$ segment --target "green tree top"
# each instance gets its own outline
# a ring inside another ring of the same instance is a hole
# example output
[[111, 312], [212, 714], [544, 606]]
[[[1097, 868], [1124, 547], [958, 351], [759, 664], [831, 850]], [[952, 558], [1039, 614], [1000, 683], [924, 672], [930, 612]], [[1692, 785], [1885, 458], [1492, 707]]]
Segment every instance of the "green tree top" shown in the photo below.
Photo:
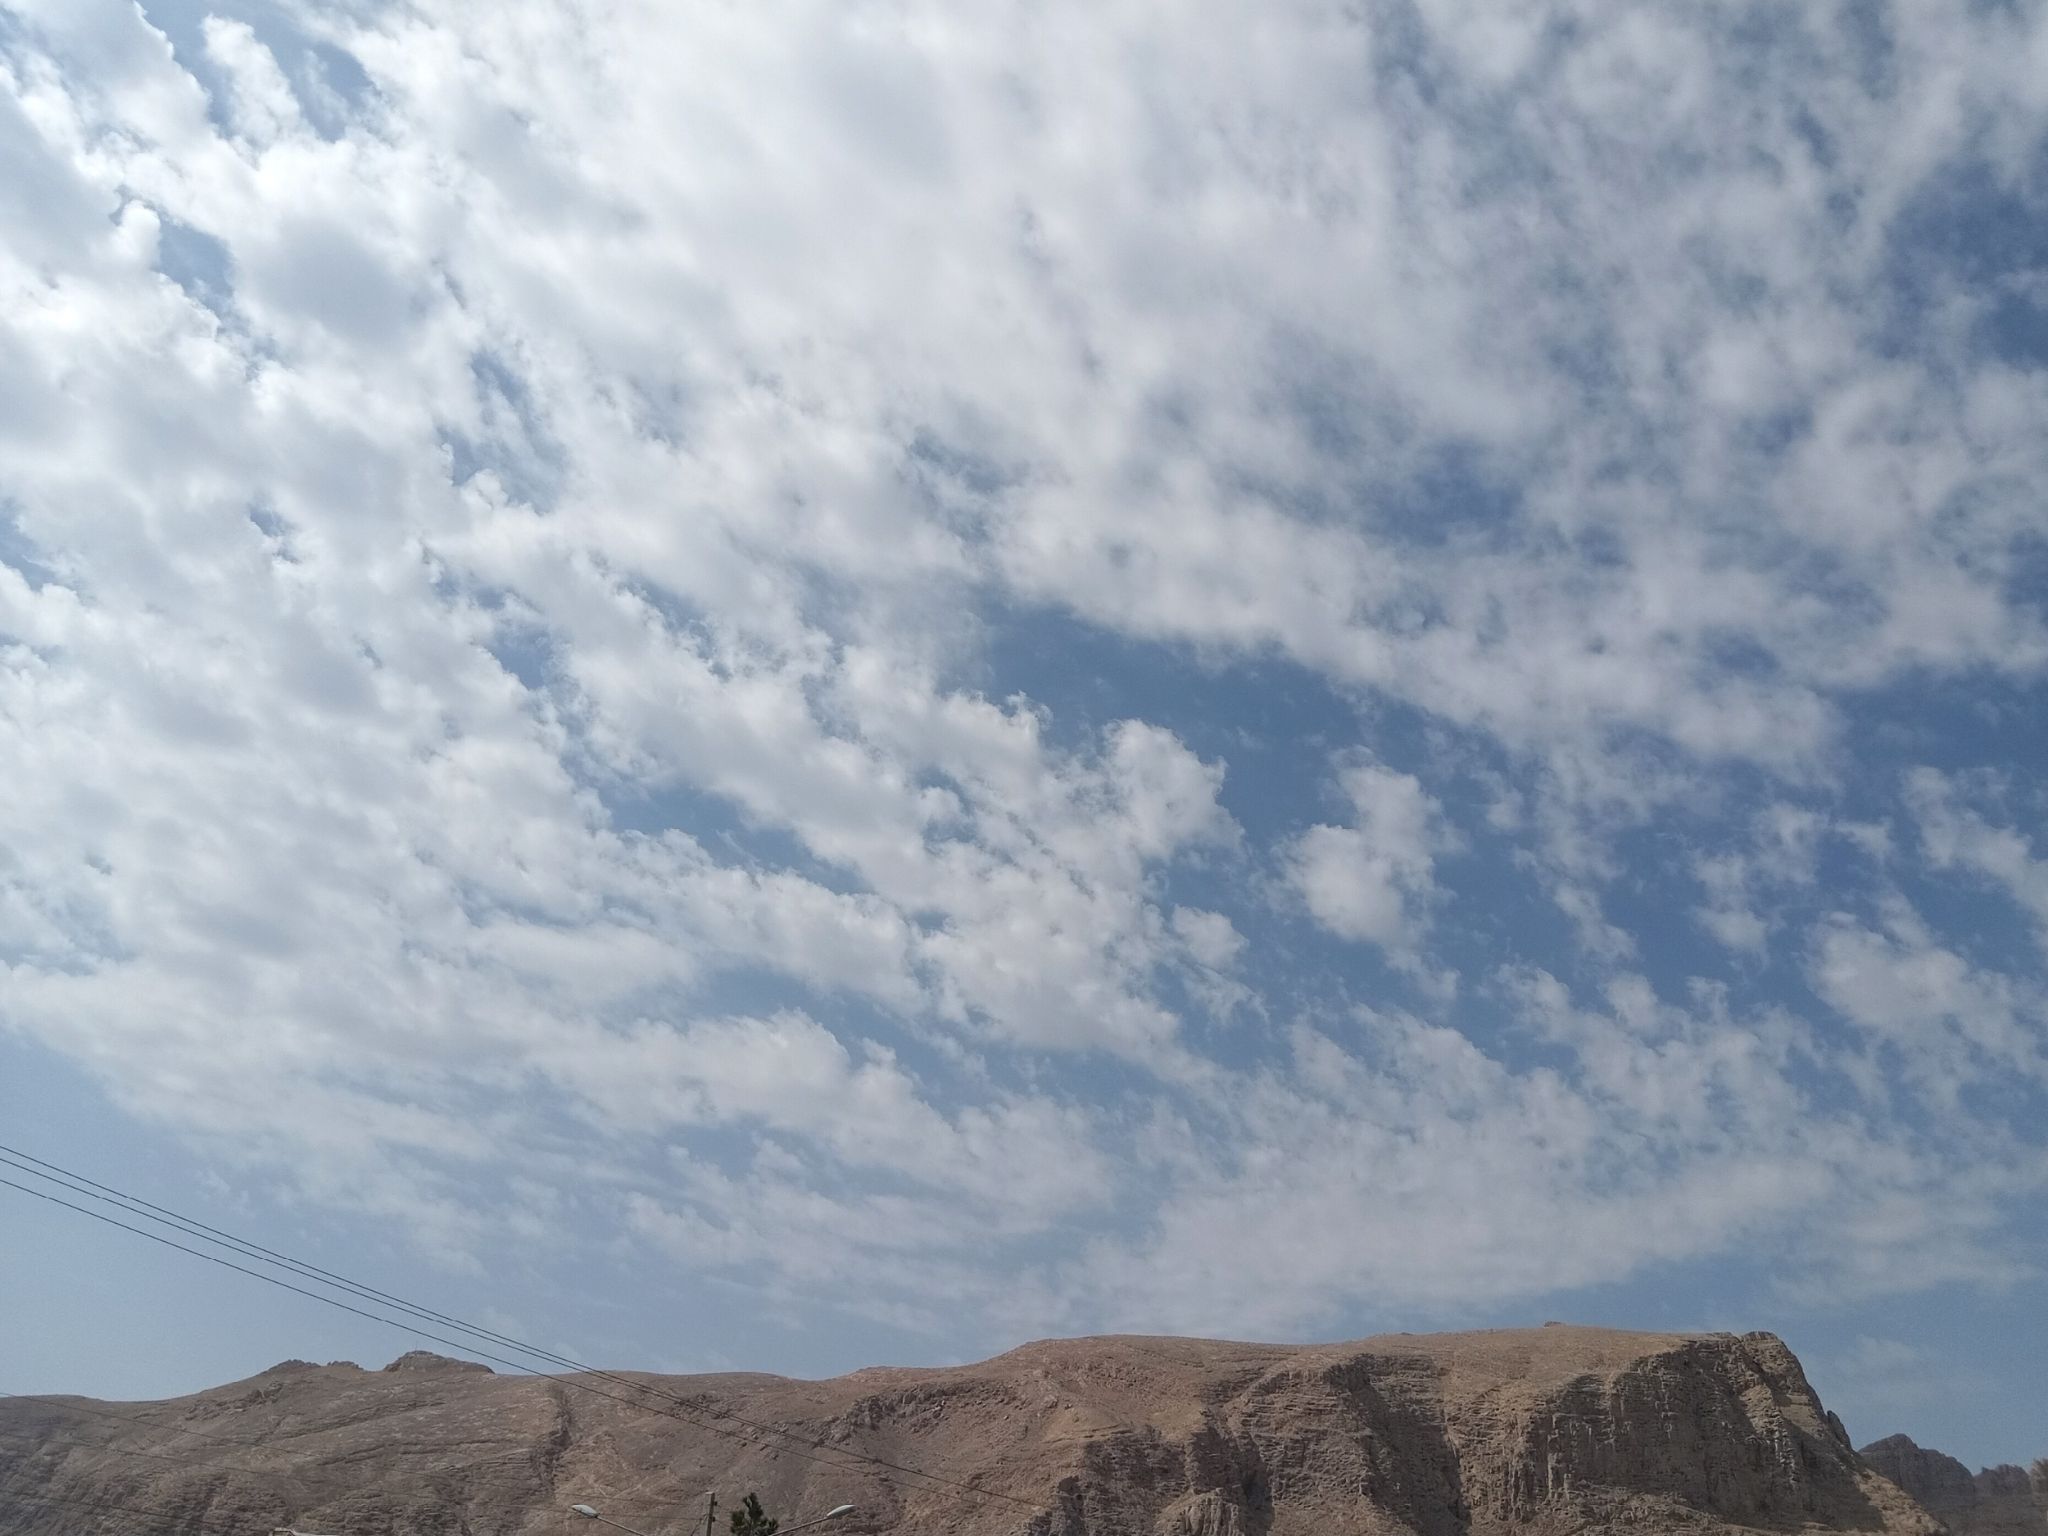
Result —
[[729, 1517], [732, 1536], [773, 1536], [779, 1527], [779, 1520], [767, 1515], [756, 1494], [751, 1492], [746, 1495], [741, 1507], [731, 1511]]

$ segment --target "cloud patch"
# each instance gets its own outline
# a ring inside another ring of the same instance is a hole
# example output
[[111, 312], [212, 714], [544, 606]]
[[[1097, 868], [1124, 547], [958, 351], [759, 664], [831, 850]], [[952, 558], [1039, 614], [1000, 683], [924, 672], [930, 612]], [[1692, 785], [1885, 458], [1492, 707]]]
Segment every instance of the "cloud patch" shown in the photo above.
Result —
[[1412, 959], [1427, 924], [1429, 909], [1439, 894], [1433, 874], [1437, 850], [1444, 845], [1440, 808], [1415, 777], [1368, 762], [1354, 762], [1340, 769], [1337, 780], [1352, 810], [1349, 825], [1318, 824], [1303, 834], [1284, 855], [1288, 880], [1318, 923], [1339, 937], [1374, 944], [1398, 958]]
[[2032, 281], [2048, 34], [2024, 7], [1887, 13], [1883, 48], [1827, 11], [1647, 13], [1624, 5], [1211, 5], [1193, 19], [1058, 3], [967, 21], [940, 8], [368, 4], [207, 22], [176, 45], [118, 0], [11, 0], [0, 50], [0, 1022], [250, 1185], [383, 1219], [421, 1250], [502, 1255], [546, 1208], [713, 1279], [742, 1271], [792, 1311], [863, 1310], [962, 1350], [1048, 1327], [1330, 1332], [1422, 1313], [1485, 1317], [1562, 1290], [1676, 1273], [1701, 1304], [2024, 1282], [2041, 1251], [2045, 858], [2033, 831], [2047, 634], [2037, 593], [2048, 374], [1990, 331]]

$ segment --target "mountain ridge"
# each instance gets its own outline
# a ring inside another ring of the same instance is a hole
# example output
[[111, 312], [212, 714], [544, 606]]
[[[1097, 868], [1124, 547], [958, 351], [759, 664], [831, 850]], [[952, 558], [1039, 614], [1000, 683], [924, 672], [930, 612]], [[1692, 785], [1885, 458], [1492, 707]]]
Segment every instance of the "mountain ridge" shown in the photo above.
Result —
[[2048, 1457], [2036, 1463], [2033, 1471], [2010, 1464], [1988, 1466], [1973, 1474], [1964, 1463], [1940, 1451], [1920, 1446], [1908, 1435], [1894, 1434], [1860, 1448], [1859, 1455], [1943, 1522], [1957, 1536], [2048, 1536]]
[[581, 1501], [650, 1536], [696, 1519], [708, 1490], [730, 1503], [752, 1489], [790, 1521], [854, 1502], [838, 1533], [986, 1532], [1003, 1536], [1307, 1536], [1489, 1536], [1509, 1532], [1855, 1532], [1938, 1536], [1936, 1520], [1857, 1456], [1787, 1347], [1772, 1334], [1645, 1333], [1558, 1325], [1526, 1330], [1390, 1335], [1335, 1344], [1278, 1345], [1131, 1335], [1037, 1341], [971, 1365], [937, 1368], [871, 1367], [819, 1381], [765, 1375], [520, 1377], [420, 1351], [379, 1370], [286, 1361], [254, 1377], [122, 1413], [82, 1399], [0, 1401], [0, 1520], [24, 1536], [103, 1532], [156, 1536], [257, 1536], [286, 1524], [338, 1536], [562, 1536], [587, 1530], [566, 1508]]

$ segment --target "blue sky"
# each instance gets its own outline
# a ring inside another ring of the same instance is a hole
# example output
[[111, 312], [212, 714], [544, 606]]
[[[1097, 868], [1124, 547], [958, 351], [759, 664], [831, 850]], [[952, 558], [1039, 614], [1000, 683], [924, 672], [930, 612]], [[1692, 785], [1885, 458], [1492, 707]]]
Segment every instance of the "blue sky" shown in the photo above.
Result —
[[[968, 1359], [1041, 1334], [1134, 1329], [1293, 1339], [1548, 1319], [1782, 1331], [1860, 1439], [1903, 1429], [1979, 1463], [2048, 1451], [2034, 1362], [2048, 1347], [2048, 854], [2042, 778], [2048, 633], [2048, 19], [2036, 8], [1210, 3], [1199, 18], [1148, 6], [579, 7], [4, 0], [0, 14], [0, 696], [9, 792], [0, 808], [0, 1121], [16, 1142], [166, 1203], [585, 1358], [679, 1369]], [[38, 1321], [0, 1345], [0, 1389], [163, 1393], [303, 1356], [379, 1359], [405, 1345], [6, 1193], [0, 1304]]]

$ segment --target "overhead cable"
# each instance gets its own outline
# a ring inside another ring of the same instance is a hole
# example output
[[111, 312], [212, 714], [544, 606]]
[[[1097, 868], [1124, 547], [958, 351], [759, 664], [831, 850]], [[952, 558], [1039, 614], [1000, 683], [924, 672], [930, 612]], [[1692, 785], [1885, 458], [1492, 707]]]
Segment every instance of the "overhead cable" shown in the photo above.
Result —
[[[0, 1177], [0, 1184], [304, 1297], [520, 1371], [644, 1411], [660, 1413], [759, 1448], [764, 1434], [790, 1443], [776, 1449], [823, 1466], [853, 1471], [856, 1462], [879, 1480], [913, 1491], [940, 1492], [997, 1500], [1038, 1511], [1039, 1503], [826, 1441], [584, 1363], [410, 1301], [263, 1246], [0, 1143], [0, 1164], [248, 1259], [443, 1326], [502, 1347], [663, 1400], [667, 1406], [629, 1399], [568, 1376], [559, 1376], [477, 1346], [295, 1284], [35, 1188]], [[791, 1445], [803, 1445], [837, 1459], [805, 1454]], [[905, 1484], [902, 1476], [924, 1480]]]

